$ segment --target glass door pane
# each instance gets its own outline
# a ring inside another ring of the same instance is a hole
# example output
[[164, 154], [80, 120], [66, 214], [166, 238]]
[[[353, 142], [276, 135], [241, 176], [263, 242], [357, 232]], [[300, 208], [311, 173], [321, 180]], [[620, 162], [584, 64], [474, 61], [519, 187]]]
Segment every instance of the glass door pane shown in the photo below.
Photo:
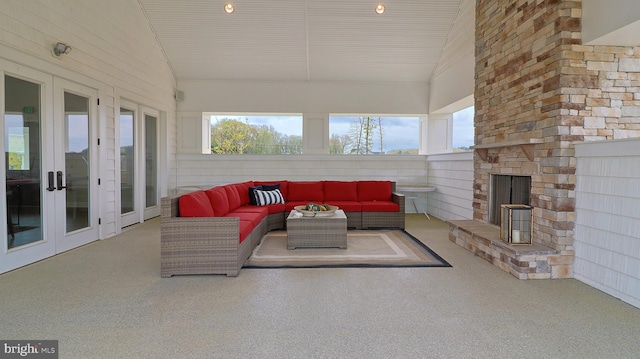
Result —
[[[89, 141], [90, 137], [89, 126], [89, 98], [66, 92], [64, 94], [65, 144], [66, 201], [66, 233], [90, 226], [90, 217], [89, 213], [91, 196], [89, 190], [89, 184], [91, 160]], [[59, 172], [56, 176], [63, 176]]]
[[120, 154], [121, 202], [121, 216], [135, 211], [135, 142], [134, 123], [135, 115], [134, 111], [126, 108], [120, 108]]
[[99, 214], [97, 137], [98, 121], [97, 90], [77, 83], [54, 77], [54, 103], [56, 108], [54, 118], [54, 133], [52, 150], [55, 156], [54, 165], [51, 176], [55, 178], [55, 213], [59, 218], [56, 222], [56, 252], [62, 252], [99, 239]]
[[41, 112], [40, 85], [34, 83], [5, 75], [5, 98], [4, 129], [6, 185], [7, 240], [7, 249], [15, 248], [38, 241], [43, 240], [42, 225], [41, 194], [41, 144], [40, 140], [41, 120]]
[[157, 118], [153, 116], [145, 114], [145, 183], [146, 187], [145, 204], [145, 208], [153, 207], [158, 205], [157, 176], [157, 162], [158, 164], [157, 155], [158, 157], [157, 148]]

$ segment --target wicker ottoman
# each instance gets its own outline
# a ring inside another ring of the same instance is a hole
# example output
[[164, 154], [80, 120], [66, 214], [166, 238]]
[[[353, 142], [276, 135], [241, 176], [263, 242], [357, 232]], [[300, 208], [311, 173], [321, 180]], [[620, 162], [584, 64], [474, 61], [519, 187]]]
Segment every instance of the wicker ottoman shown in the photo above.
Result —
[[347, 249], [347, 218], [343, 210], [337, 210], [333, 216], [301, 217], [295, 215], [296, 211], [292, 210], [287, 218], [287, 249], [304, 248], [326, 248], [335, 247], [343, 249]]

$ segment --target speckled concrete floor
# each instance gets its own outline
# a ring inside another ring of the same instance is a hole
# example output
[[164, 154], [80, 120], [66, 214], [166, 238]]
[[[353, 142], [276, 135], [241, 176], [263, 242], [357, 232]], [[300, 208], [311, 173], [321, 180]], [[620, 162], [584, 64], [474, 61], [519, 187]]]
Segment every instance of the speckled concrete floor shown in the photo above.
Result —
[[436, 219], [429, 221], [422, 215], [407, 215], [407, 229], [452, 264], [451, 268], [258, 269], [244, 269], [237, 278], [207, 276], [159, 277], [159, 223], [157, 219], [131, 229], [116, 237], [92, 244], [0, 276], [0, 339], [58, 339], [60, 358], [582, 358], [632, 358], [640, 356], [640, 310], [575, 280], [520, 281], [447, 240], [447, 225]]

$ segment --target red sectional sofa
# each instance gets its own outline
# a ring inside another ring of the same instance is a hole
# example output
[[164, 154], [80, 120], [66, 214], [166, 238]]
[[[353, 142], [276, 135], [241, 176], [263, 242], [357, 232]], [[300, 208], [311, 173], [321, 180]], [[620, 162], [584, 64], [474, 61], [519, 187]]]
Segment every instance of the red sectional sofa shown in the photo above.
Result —
[[326, 203], [340, 207], [347, 215], [347, 226], [352, 229], [393, 228], [405, 229], [404, 196], [395, 192], [395, 182], [389, 181], [251, 181], [224, 185], [176, 196], [161, 198], [161, 277], [186, 274], [225, 274], [229, 276], [237, 276], [244, 263], [266, 232], [285, 228], [287, 215], [296, 206], [311, 203]]

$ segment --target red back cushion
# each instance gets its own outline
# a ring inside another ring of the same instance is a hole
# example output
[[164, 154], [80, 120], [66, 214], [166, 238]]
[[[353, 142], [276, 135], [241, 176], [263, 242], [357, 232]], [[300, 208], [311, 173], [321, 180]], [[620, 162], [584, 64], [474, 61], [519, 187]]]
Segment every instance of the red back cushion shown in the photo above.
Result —
[[241, 203], [240, 197], [238, 193], [237, 189], [235, 185], [231, 184], [232, 185], [227, 185], [223, 186], [226, 192], [228, 200], [229, 206], [229, 211], [232, 211], [239, 207], [240, 207]]
[[316, 181], [314, 182], [288, 182], [288, 195], [287, 200], [292, 201], [315, 201], [320, 202], [324, 201], [323, 181]]
[[205, 191], [213, 208], [215, 215], [219, 217], [226, 215], [229, 211], [229, 203], [226, 191], [223, 187], [215, 187]]
[[212, 207], [208, 197], [204, 191], [196, 191], [180, 196], [179, 203], [179, 212], [181, 217], [214, 217], [214, 211]]
[[359, 181], [357, 187], [358, 185], [358, 201], [390, 201], [392, 192], [391, 189], [391, 181]]
[[245, 205], [250, 203], [248, 192], [249, 187], [255, 186], [254, 185], [254, 184], [251, 180], [250, 182], [246, 182], [240, 183], [235, 184], [240, 200], [240, 205]]
[[337, 201], [358, 201], [358, 195], [357, 182], [337, 181], [324, 181], [324, 199], [326, 202]]

